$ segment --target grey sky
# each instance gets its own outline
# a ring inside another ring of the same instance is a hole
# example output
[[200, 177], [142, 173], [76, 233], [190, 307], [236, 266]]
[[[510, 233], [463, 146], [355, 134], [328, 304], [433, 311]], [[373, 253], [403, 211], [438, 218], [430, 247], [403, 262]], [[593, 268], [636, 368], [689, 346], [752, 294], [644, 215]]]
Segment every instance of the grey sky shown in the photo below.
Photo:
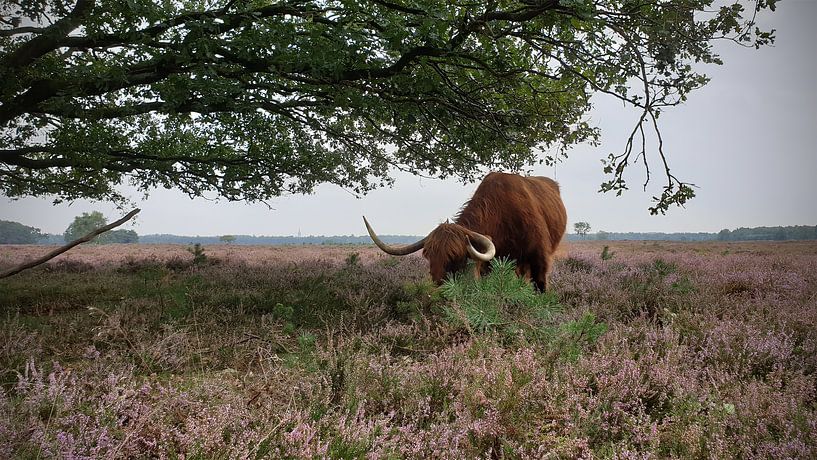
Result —
[[[777, 43], [773, 48], [745, 49], [726, 41], [717, 46], [726, 64], [705, 69], [712, 80], [706, 87], [693, 93], [685, 105], [664, 111], [659, 121], [666, 151], [675, 176], [698, 185], [697, 197], [684, 208], [672, 208], [667, 216], [650, 216], [647, 210], [663, 179], [654, 147], [650, 156], [653, 178], [646, 192], [642, 191], [643, 167], [635, 166], [628, 172], [630, 190], [620, 197], [596, 193], [604, 180], [600, 160], [612, 152], [619, 153], [639, 114], [604, 96], [597, 96], [591, 118], [603, 131], [600, 147], [576, 147], [556, 171], [571, 223], [588, 220], [594, 231], [713, 231], [744, 226], [817, 224], [817, 207], [814, 203], [817, 171], [817, 36], [817, 0], [784, 0], [778, 4], [778, 12], [759, 18], [762, 26], [777, 28]], [[191, 199], [175, 191], [155, 190], [145, 202], [132, 195], [143, 210], [131, 227], [141, 234], [166, 233], [193, 235], [249, 234], [264, 235], [315, 235], [366, 234], [360, 216], [365, 214], [380, 234], [426, 234], [437, 224], [455, 214], [477, 186], [398, 174], [395, 188], [376, 191], [359, 200], [336, 186], [324, 185], [308, 196], [288, 196], [271, 201], [272, 211], [265, 206]], [[101, 210], [112, 220], [122, 213], [105, 203], [78, 202], [53, 206], [48, 198], [12, 200], [0, 197], [0, 219], [18, 221], [52, 233], [62, 233], [75, 215], [92, 210]], [[553, 168], [538, 166], [533, 174], [553, 176]]]

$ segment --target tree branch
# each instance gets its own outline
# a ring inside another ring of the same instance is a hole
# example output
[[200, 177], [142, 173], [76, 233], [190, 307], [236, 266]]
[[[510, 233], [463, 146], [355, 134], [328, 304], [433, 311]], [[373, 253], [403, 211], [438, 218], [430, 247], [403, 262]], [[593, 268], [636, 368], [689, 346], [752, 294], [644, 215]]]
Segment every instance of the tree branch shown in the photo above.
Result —
[[60, 46], [85, 48], [109, 47], [118, 46], [138, 40], [143, 40], [156, 37], [174, 27], [181, 26], [193, 21], [210, 20], [211, 34], [221, 34], [235, 29], [246, 23], [251, 23], [261, 18], [288, 15], [296, 17], [308, 17], [316, 22], [329, 22], [324, 18], [317, 17], [313, 14], [321, 10], [300, 9], [286, 4], [281, 5], [271, 5], [235, 13], [227, 13], [228, 7], [212, 10], [184, 13], [149, 27], [128, 34], [112, 34], [96, 37], [81, 36], [77, 37], [66, 37], [61, 41]]
[[8, 37], [21, 34], [30, 33], [35, 33], [39, 34], [43, 33], [46, 29], [40, 27], [26, 26], [12, 29], [0, 30], [0, 36], [4, 36]]
[[25, 263], [13, 268], [0, 273], [0, 279], [10, 277], [27, 269], [35, 267], [44, 263], [82, 243], [87, 242], [99, 235], [121, 225], [139, 213], [140, 209], [136, 208], [120, 219], [112, 223], [97, 229], [84, 236], [69, 243], [57, 249], [50, 252], [42, 257]]
[[41, 34], [27, 42], [15, 51], [6, 56], [2, 63], [6, 71], [10, 69], [19, 68], [30, 64], [49, 52], [61, 46], [61, 41], [72, 31], [78, 27], [95, 6], [95, 0], [78, 0], [73, 10], [66, 16], [43, 30]]

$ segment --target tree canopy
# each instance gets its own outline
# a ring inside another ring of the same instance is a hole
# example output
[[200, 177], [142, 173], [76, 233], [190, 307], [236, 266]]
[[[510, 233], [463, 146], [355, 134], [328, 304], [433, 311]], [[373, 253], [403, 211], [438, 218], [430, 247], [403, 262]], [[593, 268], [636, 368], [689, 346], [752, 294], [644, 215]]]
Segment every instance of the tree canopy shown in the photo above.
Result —
[[587, 222], [582, 221], [574, 223], [574, 229], [576, 234], [583, 236], [583, 237], [587, 235], [591, 228], [591, 225]]
[[[98, 228], [102, 227], [107, 224], [107, 220], [101, 212], [94, 211], [90, 213], [84, 213], [80, 216], [76, 216], [74, 220], [64, 232], [64, 239], [67, 243], [73, 241], [89, 233]], [[96, 238], [95, 242], [100, 242], [100, 240]]]
[[[156, 187], [177, 188], [192, 196], [213, 193], [229, 200], [262, 200], [283, 194], [309, 192], [319, 183], [334, 183], [360, 194], [391, 181], [391, 168], [443, 177], [479, 178], [486, 169], [519, 170], [538, 160], [551, 164], [577, 143], [597, 141], [599, 132], [587, 119], [593, 93], [605, 93], [643, 110], [623, 151], [609, 155], [605, 167], [610, 179], [600, 189], [619, 193], [627, 187], [622, 173], [631, 164], [642, 160], [649, 180], [649, 159], [659, 163], [667, 181], [651, 212], [660, 212], [695, 195], [691, 187], [671, 174], [660, 140], [657, 118], [664, 108], [682, 103], [690, 92], [708, 82], [695, 63], [721, 63], [711, 44], [723, 39], [758, 47], [772, 42], [773, 34], [754, 27], [755, 13], [776, 6], [773, 0], [712, 6], [714, 0], [539, 0], [468, 2], [409, 0], [180, 0], [176, 1], [12, 0], [0, 8], [0, 191], [9, 197], [55, 195], [59, 201], [80, 198], [124, 200], [115, 186], [127, 182], [146, 192]], [[646, 150], [645, 126], [658, 134], [658, 152]]]
[[[90, 233], [108, 224], [107, 218], [100, 211], [94, 211], [90, 213], [84, 213], [76, 217], [63, 234], [65, 242], [71, 242], [77, 240]], [[95, 237], [92, 241], [99, 244], [120, 243], [138, 243], [138, 236], [136, 232], [132, 230], [111, 230]]]
[[30, 227], [17, 222], [0, 220], [0, 244], [35, 244], [46, 237], [46, 235], [42, 234], [39, 228]]

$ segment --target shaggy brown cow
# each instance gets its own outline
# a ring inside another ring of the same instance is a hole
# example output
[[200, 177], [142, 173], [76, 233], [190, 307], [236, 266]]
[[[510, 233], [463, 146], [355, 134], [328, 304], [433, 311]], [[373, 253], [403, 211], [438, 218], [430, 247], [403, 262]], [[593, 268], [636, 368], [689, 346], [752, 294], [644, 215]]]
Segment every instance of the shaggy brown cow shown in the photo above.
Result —
[[381, 241], [364, 217], [368, 232], [375, 244], [388, 254], [397, 255], [406, 255], [423, 249], [423, 255], [429, 262], [432, 279], [439, 285], [447, 274], [461, 270], [466, 264], [469, 256], [477, 262], [477, 274], [486, 273], [489, 261], [495, 256], [506, 257], [516, 260], [518, 273], [532, 280], [541, 292], [547, 288], [547, 277], [552, 265], [553, 255], [566, 229], [567, 220], [566, 211], [561, 198], [558, 184], [548, 177], [523, 177], [518, 175], [492, 172], [485, 177], [470, 200], [466, 203], [453, 223], [442, 223], [423, 239], [413, 244], [405, 246], [390, 246]]

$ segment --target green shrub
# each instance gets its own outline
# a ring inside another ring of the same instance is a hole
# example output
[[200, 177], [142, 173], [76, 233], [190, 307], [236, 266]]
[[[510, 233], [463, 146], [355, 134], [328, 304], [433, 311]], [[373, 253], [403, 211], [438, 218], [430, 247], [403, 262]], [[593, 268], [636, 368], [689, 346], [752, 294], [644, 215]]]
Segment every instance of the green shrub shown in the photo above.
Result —
[[580, 258], [572, 257], [568, 257], [561, 262], [567, 269], [569, 271], [574, 273], [578, 272], [591, 273], [594, 269], [594, 265], [590, 261]]
[[505, 259], [495, 259], [491, 264], [491, 270], [489, 274], [478, 278], [474, 277], [472, 269], [468, 269], [449, 278], [441, 287], [442, 296], [451, 302], [443, 309], [446, 319], [456, 327], [463, 327], [474, 334], [491, 331], [510, 332], [535, 329], [542, 325], [559, 307], [555, 293], [538, 294], [531, 283], [515, 274], [515, 262]]
[[555, 342], [560, 357], [569, 361], [575, 361], [579, 356], [584, 347], [593, 345], [598, 341], [599, 337], [607, 331], [607, 325], [602, 322], [597, 322], [594, 314], [587, 312], [580, 319], [560, 324]]
[[660, 279], [662, 279], [669, 275], [678, 271], [678, 268], [676, 264], [671, 262], [667, 262], [659, 258], [654, 260], [652, 266], [650, 267], [656, 276], [657, 275]]
[[302, 352], [309, 352], [314, 351], [317, 341], [317, 337], [313, 334], [304, 330], [297, 338], [297, 342]]
[[390, 256], [380, 259], [379, 263], [385, 267], [389, 268], [393, 268], [398, 266], [399, 264], [400, 266], [401, 261], [399, 257], [391, 256]]
[[358, 252], [350, 252], [345, 259], [345, 263], [347, 267], [354, 267], [358, 265], [360, 259], [359, 254]]
[[203, 246], [199, 243], [195, 243], [192, 247], [188, 248], [188, 252], [194, 255], [193, 262], [194, 265], [201, 265], [207, 261], [207, 257], [204, 250]]

